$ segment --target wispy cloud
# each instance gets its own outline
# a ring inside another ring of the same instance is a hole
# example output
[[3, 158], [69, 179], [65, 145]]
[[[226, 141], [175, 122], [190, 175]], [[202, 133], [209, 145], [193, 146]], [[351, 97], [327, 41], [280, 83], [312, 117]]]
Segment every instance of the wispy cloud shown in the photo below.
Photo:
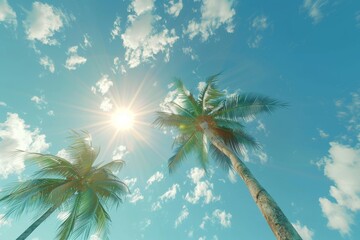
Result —
[[46, 105], [49, 103], [45, 100], [45, 96], [41, 95], [43, 96], [35, 96], [31, 97], [31, 101], [35, 103], [36, 107], [41, 110], [42, 109], [46, 108]]
[[301, 221], [296, 221], [296, 223], [292, 223], [292, 224], [296, 230], [302, 238], [304, 240], [312, 240], [313, 238], [314, 232], [307, 227], [306, 225], [303, 225], [299, 222]]
[[150, 187], [154, 182], [158, 182], [162, 181], [164, 177], [163, 173], [162, 173], [158, 171], [150, 177], [147, 181], [146, 189]]
[[[350, 234], [351, 230], [351, 225], [354, 224], [355, 215], [360, 211], [360, 183], [358, 175], [360, 171], [360, 95], [358, 91], [351, 94], [351, 103], [344, 100], [336, 101], [335, 104], [341, 114], [340, 120], [345, 124], [345, 127], [349, 132], [336, 141], [331, 141], [328, 155], [322, 158], [316, 165], [324, 168], [324, 176], [330, 179], [333, 183], [329, 190], [330, 197], [321, 197], [319, 200], [322, 211], [328, 222], [327, 226], [332, 229], [338, 230], [343, 235]], [[339, 141], [348, 142], [343, 143]]]
[[183, 5], [182, 0], [177, 0], [176, 2], [173, 0], [169, 0], [168, 4], [164, 4], [165, 10], [167, 13], [175, 17], [178, 17], [183, 7]]
[[320, 22], [323, 17], [323, 13], [321, 9], [321, 8], [325, 6], [328, 2], [327, 0], [304, 0], [303, 6], [306, 11], [307, 11], [309, 18], [310, 16], [315, 24], [319, 22]]
[[16, 26], [17, 24], [17, 16], [15, 12], [8, 3], [8, 1], [6, 0], [0, 0], [0, 23], [4, 23], [6, 27], [7, 26], [9, 25]]
[[64, 24], [68, 19], [62, 11], [46, 3], [34, 2], [31, 11], [29, 11], [25, 20], [23, 23], [28, 40], [34, 41], [38, 41], [44, 44], [49, 45], [55, 45], [59, 43], [54, 37], [55, 33], [60, 31], [63, 28]]
[[129, 153], [129, 151], [128, 151], [126, 146], [122, 145], [119, 145], [113, 152], [113, 154], [112, 159], [115, 160], [123, 160], [123, 157]]
[[210, 217], [206, 213], [200, 225], [200, 228], [205, 229], [205, 224], [210, 221], [210, 222], [215, 223], [219, 223], [222, 227], [227, 228], [231, 227], [231, 222], [232, 214], [230, 213], [226, 213], [226, 211], [225, 210], [215, 209]]
[[52, 59], [47, 56], [42, 56], [44, 57], [41, 57], [39, 62], [40, 64], [41, 65], [46, 69], [52, 73], [56, 72], [55, 71], [55, 66], [52, 60]]
[[18, 149], [33, 152], [41, 152], [45, 151], [49, 148], [50, 144], [46, 142], [46, 136], [40, 133], [40, 130], [37, 128], [31, 130], [29, 125], [26, 124], [24, 120], [20, 118], [18, 114], [14, 113], [8, 113], [5, 122], [0, 123], [0, 176], [3, 178], [7, 178], [11, 174], [19, 174], [23, 171], [25, 167], [24, 162], [24, 154], [15, 154], [14, 150]]
[[156, 54], [165, 53], [165, 61], [169, 61], [170, 55], [170, 50], [173, 45], [179, 38], [176, 34], [174, 29], [169, 30], [163, 26], [161, 31], [154, 27], [160, 24], [155, 24], [160, 18], [152, 14], [152, 5], [150, 4], [145, 6], [138, 6], [133, 8], [137, 15], [134, 15], [129, 21], [129, 25], [125, 31], [121, 36], [125, 50], [125, 60], [130, 68], [134, 68], [143, 62], [148, 62], [156, 58]]
[[112, 41], [113, 40], [116, 38], [121, 36], [121, 30], [120, 25], [121, 21], [120, 17], [117, 16], [113, 24], [113, 28], [110, 33]]
[[73, 46], [69, 48], [67, 52], [68, 58], [66, 59], [65, 66], [68, 70], [76, 70], [76, 68], [80, 65], [81, 65], [85, 64], [87, 60], [85, 57], [79, 56], [77, 52], [78, 52], [78, 46]]
[[220, 196], [214, 196], [213, 191], [212, 193], [213, 186], [214, 185], [207, 180], [203, 181], [202, 180], [202, 179], [205, 175], [205, 171], [202, 169], [196, 168], [192, 168], [188, 174], [188, 178], [190, 178], [195, 185], [195, 187], [193, 191], [185, 194], [185, 200], [193, 204], [197, 204], [202, 198], [203, 200], [203, 204], [208, 204], [211, 202], [220, 200]]
[[176, 219], [175, 224], [175, 228], [177, 228], [189, 215], [189, 211], [185, 205], [182, 207], [182, 211], [180, 213], [179, 217]]
[[144, 198], [140, 190], [140, 188], [134, 188], [135, 185], [137, 181], [137, 178], [126, 178], [122, 181], [128, 186], [131, 191], [131, 194], [128, 194], [127, 197], [128, 198], [130, 203], [136, 204], [139, 201], [143, 200]]
[[216, 30], [222, 26], [225, 26], [226, 31], [230, 33], [234, 32], [234, 24], [233, 22], [235, 14], [235, 10], [233, 7], [233, 1], [223, 0], [203, 0], [201, 7], [201, 17], [198, 21], [194, 19], [189, 22], [187, 26], [184, 30], [184, 34], [188, 35], [189, 38], [192, 39], [198, 35], [202, 36], [201, 37], [202, 41], [206, 41], [210, 36], [214, 35]]

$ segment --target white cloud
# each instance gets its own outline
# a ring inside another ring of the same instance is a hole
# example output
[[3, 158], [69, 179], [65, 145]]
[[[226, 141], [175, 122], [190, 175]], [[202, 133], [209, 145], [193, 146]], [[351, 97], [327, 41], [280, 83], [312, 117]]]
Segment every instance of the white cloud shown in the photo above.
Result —
[[304, 240], [312, 240], [312, 238], [314, 234], [314, 232], [307, 227], [308, 226], [302, 225], [298, 220], [296, 223], [292, 223], [292, 224], [296, 230], [302, 238]]
[[252, 25], [250, 26], [256, 30], [261, 31], [267, 29], [269, 25], [268, 22], [267, 17], [265, 16], [258, 16], [254, 18], [251, 24]]
[[159, 181], [163, 180], [164, 176], [163, 173], [162, 173], [158, 171], [150, 177], [147, 181], [147, 184], [146, 189], [151, 186], [154, 182], [161, 182]]
[[76, 68], [80, 65], [85, 64], [87, 60], [85, 57], [79, 56], [77, 52], [78, 50], [78, 46], [74, 46], [69, 48], [67, 53], [68, 57], [66, 60], [65, 64], [65, 68], [66, 68], [69, 70], [76, 70]]
[[141, 230], [143, 231], [150, 226], [152, 222], [151, 219], [145, 219], [145, 220], [141, 222]]
[[0, 0], [0, 24], [1, 22], [5, 23], [5, 27], [7, 24], [15, 26], [17, 25], [17, 22], [16, 17], [17, 17], [15, 12], [8, 3], [8, 1], [6, 0]]
[[49, 45], [55, 45], [59, 43], [54, 37], [54, 33], [59, 32], [64, 25], [64, 21], [68, 20], [62, 12], [62, 11], [50, 5], [38, 2], [34, 2], [32, 6], [32, 10], [28, 13], [25, 21], [23, 22], [27, 37], [27, 39], [33, 41], [37, 40], [44, 44]]
[[154, 0], [133, 0], [131, 4], [131, 7], [136, 14], [139, 15], [140, 15], [146, 12], [151, 11], [154, 7]]
[[39, 62], [44, 68], [48, 70], [52, 73], [54, 73], [55, 69], [55, 66], [52, 60], [47, 56], [45, 56], [40, 58], [40, 62]]
[[36, 128], [32, 131], [30, 130], [30, 126], [26, 124], [24, 120], [19, 117], [17, 113], [8, 113], [6, 121], [0, 124], [0, 177], [7, 178], [11, 174], [19, 174], [25, 169], [24, 162], [24, 154], [13, 154], [17, 149], [22, 150], [33, 152], [43, 152], [49, 148], [50, 144], [46, 142], [46, 136], [40, 133], [40, 130]]
[[67, 160], [68, 161], [72, 162], [72, 159], [70, 153], [65, 149], [61, 149], [61, 151], [60, 149], [56, 155], [57, 156]]
[[0, 101], [0, 106], [6, 107], [8, 105], [4, 102]]
[[334, 182], [334, 185], [330, 187], [330, 195], [335, 199], [335, 203], [326, 198], [320, 198], [319, 201], [324, 215], [328, 220], [328, 227], [337, 230], [342, 234], [350, 234], [350, 226], [353, 222], [354, 214], [360, 210], [360, 179], [359, 175], [360, 169], [360, 149], [348, 146], [335, 142], [330, 142], [329, 156], [322, 159], [324, 167], [324, 175]]
[[135, 204], [139, 201], [144, 199], [144, 197], [141, 193], [139, 188], [136, 188], [132, 193], [128, 195], [129, 199], [129, 202]]
[[110, 98], [106, 97], [105, 96], [100, 104], [100, 109], [104, 111], [104, 112], [108, 112], [111, 111], [112, 107], [113, 109], [113, 105]]
[[180, 191], [180, 188], [179, 184], [173, 184], [172, 187], [169, 188], [167, 192], [164, 193], [164, 194], [159, 197], [161, 201], [165, 202], [169, 200], [170, 199], [175, 199], [177, 192], [178, 191]]
[[55, 116], [55, 114], [53, 110], [50, 110], [46, 113], [50, 116]]
[[237, 176], [234, 170], [230, 169], [229, 168], [228, 175], [228, 179], [229, 179], [231, 183], [236, 183], [237, 181]]
[[175, 228], [177, 228], [189, 215], [189, 211], [185, 205], [182, 208], [182, 210], [178, 218], [176, 219], [175, 224]]
[[169, 30], [164, 27], [162, 31], [157, 31], [154, 26], [155, 21], [159, 19], [159, 17], [152, 15], [151, 12], [146, 12], [136, 17], [130, 21], [130, 25], [121, 36], [125, 50], [125, 59], [131, 69], [132, 68], [137, 67], [141, 63], [150, 61], [151, 59], [155, 59], [155, 56], [160, 53], [165, 53], [165, 61], [169, 60], [170, 49], [177, 40], [179, 38], [177, 37], [174, 29]]
[[259, 35], [257, 35], [254, 37], [249, 38], [248, 42], [248, 46], [251, 48], [259, 48], [260, 45], [263, 38], [263, 36], [258, 34]]
[[151, 211], [156, 211], [162, 208], [161, 203], [158, 201], [157, 201], [153, 203], [151, 207]]
[[115, 160], [122, 160], [124, 156], [128, 154], [130, 152], [127, 149], [127, 147], [123, 145], [119, 145], [113, 152], [113, 154], [112, 159]]
[[118, 72], [122, 73], [120, 74], [125, 74], [127, 72], [125, 67], [121, 62], [119, 57], [115, 57], [113, 61], [114, 67], [115, 68], [112, 68], [113, 73], [116, 74]]
[[32, 100], [36, 105], [37, 108], [41, 110], [41, 109], [45, 109], [47, 104], [48, 104], [46, 100], [45, 101], [45, 96], [34, 96], [31, 98], [31, 102]]
[[190, 178], [195, 185], [195, 187], [193, 191], [189, 193], [186, 193], [185, 198], [185, 200], [193, 204], [194, 204], [198, 203], [202, 198], [204, 204], [208, 204], [211, 202], [220, 200], [220, 196], [214, 196], [212, 190], [214, 185], [207, 180], [203, 181], [200, 180], [205, 176], [205, 171], [202, 169], [196, 168], [192, 168], [187, 176]]
[[90, 38], [88, 34], [84, 34], [83, 39], [83, 43], [79, 45], [84, 49], [92, 47], [92, 42], [91, 44]]
[[191, 56], [189, 57], [193, 60], [197, 60], [198, 58], [198, 56], [194, 53], [192, 48], [190, 47], [185, 47], [183, 48], [182, 49], [183, 53], [186, 55]]
[[182, 0], [178, 0], [176, 3], [174, 0], [169, 0], [169, 2], [168, 4], [164, 4], [165, 8], [165, 11], [169, 14], [175, 17], [178, 17], [180, 13], [181, 9], [182, 11], [183, 5]]
[[141, 192], [139, 188], [134, 188], [136, 189], [132, 190], [134, 187], [137, 181], [137, 178], [125, 178], [123, 181], [128, 187], [131, 191], [131, 193], [127, 195], [127, 199], [128, 198], [130, 203], [136, 204], [139, 201], [144, 199], [144, 197]]
[[231, 222], [232, 214], [230, 213], [226, 213], [226, 211], [222, 211], [219, 209], [215, 209], [212, 214], [211, 217], [206, 214], [205, 215], [202, 220], [201, 225], [200, 223], [200, 228], [205, 229], [205, 224], [209, 221], [213, 223], [218, 223], [222, 226], [226, 228], [232, 227], [231, 226]]
[[123, 181], [130, 189], [133, 188], [137, 181], [137, 178], [125, 178]]
[[234, 29], [233, 19], [235, 15], [235, 11], [233, 7], [233, 0], [203, 0], [203, 3], [201, 7], [201, 18], [199, 22], [193, 19], [189, 23], [187, 27], [184, 31], [185, 34], [188, 34], [189, 38], [192, 39], [197, 35], [201, 35], [202, 41], [207, 41], [208, 37], [214, 35], [216, 30], [223, 25], [227, 26], [226, 27], [226, 32], [233, 33]]
[[311, 17], [312, 18], [314, 23], [318, 23], [323, 17], [323, 12], [322, 14], [321, 8], [327, 4], [329, 2], [326, 0], [304, 0], [303, 6], [304, 8], [308, 13], [309, 17]]
[[113, 85], [113, 81], [110, 79], [108, 75], [104, 74], [105, 75], [102, 75], [100, 79], [96, 82], [96, 87], [97, 87], [95, 92], [99, 92], [103, 95], [105, 95]]
[[323, 130], [322, 129], [318, 129], [319, 135], [321, 138], [328, 138], [329, 136], [330, 135]]
[[121, 32], [120, 25], [120, 21], [121, 21], [120, 17], [117, 16], [113, 24], [113, 30], [112, 28], [110, 35], [111, 33], [111, 38], [113, 41], [116, 37], [120, 37], [120, 30]]

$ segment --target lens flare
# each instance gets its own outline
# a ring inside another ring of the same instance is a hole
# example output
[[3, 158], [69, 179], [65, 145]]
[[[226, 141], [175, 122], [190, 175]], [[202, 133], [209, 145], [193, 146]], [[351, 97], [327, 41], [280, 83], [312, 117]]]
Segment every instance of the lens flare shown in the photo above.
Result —
[[117, 128], [120, 130], [127, 130], [132, 128], [134, 124], [134, 115], [130, 110], [126, 109], [121, 109], [119, 110], [118, 110], [112, 115], [111, 120], [112, 124]]

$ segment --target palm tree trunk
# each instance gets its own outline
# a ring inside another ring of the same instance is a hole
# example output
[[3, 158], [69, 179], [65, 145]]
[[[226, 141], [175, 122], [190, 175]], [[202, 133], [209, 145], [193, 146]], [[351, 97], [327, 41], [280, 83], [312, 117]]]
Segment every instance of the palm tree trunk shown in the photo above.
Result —
[[27, 238], [38, 226], [54, 212], [57, 208], [58, 207], [54, 206], [50, 208], [39, 218], [30, 226], [15, 240], [23, 240]]
[[250, 171], [242, 161], [233, 153], [231, 149], [226, 146], [219, 138], [214, 135], [208, 127], [207, 122], [201, 124], [201, 126], [204, 131], [204, 133], [214, 146], [215, 146], [228, 157], [231, 161], [233, 167], [239, 175], [243, 180], [248, 188], [252, 197], [265, 218], [274, 234], [278, 240], [300, 240], [302, 239], [280, 208], [270, 195], [267, 192], [254, 177]]

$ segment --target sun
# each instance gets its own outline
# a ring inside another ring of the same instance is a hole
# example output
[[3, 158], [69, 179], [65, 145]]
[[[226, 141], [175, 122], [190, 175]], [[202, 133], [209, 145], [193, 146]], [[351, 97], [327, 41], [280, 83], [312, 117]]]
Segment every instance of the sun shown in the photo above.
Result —
[[132, 128], [134, 124], [134, 116], [133, 112], [128, 109], [119, 109], [112, 114], [111, 118], [111, 122], [113, 126], [120, 130], [128, 130]]

